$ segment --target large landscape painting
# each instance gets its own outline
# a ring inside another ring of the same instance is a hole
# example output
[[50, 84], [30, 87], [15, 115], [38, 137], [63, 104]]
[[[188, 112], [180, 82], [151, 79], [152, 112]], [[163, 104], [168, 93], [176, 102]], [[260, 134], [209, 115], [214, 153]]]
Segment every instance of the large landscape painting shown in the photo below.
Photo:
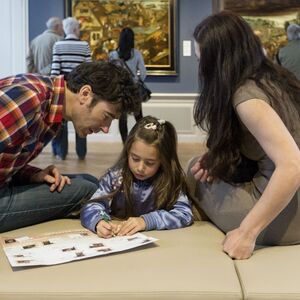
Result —
[[290, 23], [300, 24], [300, 0], [221, 0], [215, 0], [213, 3], [214, 10], [219, 11], [224, 9], [229, 10], [239, 13], [250, 24], [254, 31], [260, 38], [267, 53], [270, 58], [273, 59], [279, 48], [283, 46], [287, 43], [286, 32], [286, 28]]
[[135, 33], [135, 47], [142, 52], [148, 72], [148, 74], [161, 75], [176, 75], [175, 30], [176, 0], [83, 0], [66, 0], [66, 15], [77, 17], [81, 24], [81, 38], [89, 42], [94, 60], [104, 60], [108, 58], [108, 52], [117, 48], [120, 31], [125, 27], [131, 27]]

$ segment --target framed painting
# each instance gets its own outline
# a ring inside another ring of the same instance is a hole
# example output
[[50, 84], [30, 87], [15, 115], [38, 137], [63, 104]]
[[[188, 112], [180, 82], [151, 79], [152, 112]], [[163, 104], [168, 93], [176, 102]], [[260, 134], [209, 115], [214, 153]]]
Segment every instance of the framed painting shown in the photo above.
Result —
[[212, 5], [214, 13], [223, 10], [231, 10], [241, 15], [250, 25], [259, 38], [260, 38], [268, 56], [273, 60], [278, 50], [287, 43], [286, 32], [287, 26], [292, 23], [300, 24], [300, 0], [270, 0], [266, 1], [254, 0], [213, 0]]
[[72, 16], [79, 20], [81, 24], [81, 39], [85, 40], [89, 42], [94, 60], [107, 60], [109, 51], [117, 49], [120, 31], [126, 26], [132, 28], [135, 34], [135, 47], [140, 50], [143, 56], [147, 70], [147, 75], [160, 75], [164, 76], [173, 75], [177, 75], [177, 56], [175, 51], [176, 39], [176, 34], [177, 0], [130, 0], [126, 1], [122, 0], [65, 0], [65, 11], [66, 16]]

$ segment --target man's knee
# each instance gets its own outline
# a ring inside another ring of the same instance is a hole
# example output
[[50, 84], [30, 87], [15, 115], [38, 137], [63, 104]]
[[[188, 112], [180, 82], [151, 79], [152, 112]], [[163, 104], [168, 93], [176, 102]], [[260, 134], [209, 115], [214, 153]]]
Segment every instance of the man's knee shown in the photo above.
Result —
[[65, 187], [68, 191], [72, 193], [72, 197], [78, 199], [79, 202], [82, 199], [89, 199], [94, 194], [98, 187], [95, 180], [95, 182], [93, 182], [79, 177], [77, 178], [71, 179], [71, 185], [65, 186]]
[[92, 196], [95, 192], [97, 189], [97, 185], [90, 181], [80, 178], [76, 178], [71, 180], [71, 185], [67, 188], [66, 192], [65, 197], [69, 195], [69, 198], [65, 200], [67, 201], [71, 201], [72, 207], [68, 211], [68, 212], [65, 216], [65, 217], [78, 218], [80, 214], [81, 209]]
[[99, 182], [97, 178], [94, 176], [90, 174], [86, 173], [80, 173], [76, 174], [67, 174], [65, 175], [71, 178], [71, 180], [78, 179], [82, 179], [93, 183], [98, 186], [98, 182]]

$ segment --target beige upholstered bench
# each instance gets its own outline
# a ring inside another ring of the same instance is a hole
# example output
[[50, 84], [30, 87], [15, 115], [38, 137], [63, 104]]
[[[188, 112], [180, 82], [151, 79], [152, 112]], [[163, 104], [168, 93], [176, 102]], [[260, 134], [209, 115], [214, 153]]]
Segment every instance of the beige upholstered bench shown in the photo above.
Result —
[[[222, 252], [221, 242], [224, 236], [221, 232], [210, 223], [198, 221], [193, 225], [184, 229], [164, 231], [150, 231], [145, 234], [160, 239], [156, 243], [121, 253], [93, 258], [59, 265], [17, 269], [12, 269], [2, 249], [0, 259], [0, 300], [37, 299], [129, 299], [176, 299], [180, 300], [193, 299], [300, 299], [300, 246], [266, 248], [257, 250], [249, 260], [243, 261], [234, 261]], [[76, 220], [57, 220], [21, 229], [2, 234], [2, 236], [12, 236], [35, 235], [50, 232], [77, 229], [81, 228], [80, 222]]]

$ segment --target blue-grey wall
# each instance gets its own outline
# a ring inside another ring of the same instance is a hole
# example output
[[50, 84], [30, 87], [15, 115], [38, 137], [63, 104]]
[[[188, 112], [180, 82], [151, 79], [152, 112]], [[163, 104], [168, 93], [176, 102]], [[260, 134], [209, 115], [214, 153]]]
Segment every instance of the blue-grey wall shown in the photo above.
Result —
[[[158, 93], [194, 93], [198, 91], [197, 80], [197, 61], [194, 54], [194, 48], [192, 35], [195, 27], [200, 21], [212, 12], [212, 7], [211, 0], [177, 0], [178, 19], [177, 24], [178, 33], [177, 40], [177, 52], [178, 76], [148, 76], [146, 82], [153, 92]], [[31, 40], [46, 29], [45, 22], [52, 16], [64, 17], [64, 10], [65, 0], [29, 0], [29, 39]], [[192, 56], [188, 57], [184, 57], [182, 44], [183, 40], [192, 40]]]
[[36, 36], [43, 32], [46, 28], [46, 23], [49, 18], [53, 16], [64, 18], [64, 0], [29, 0], [29, 39], [30, 41]]

